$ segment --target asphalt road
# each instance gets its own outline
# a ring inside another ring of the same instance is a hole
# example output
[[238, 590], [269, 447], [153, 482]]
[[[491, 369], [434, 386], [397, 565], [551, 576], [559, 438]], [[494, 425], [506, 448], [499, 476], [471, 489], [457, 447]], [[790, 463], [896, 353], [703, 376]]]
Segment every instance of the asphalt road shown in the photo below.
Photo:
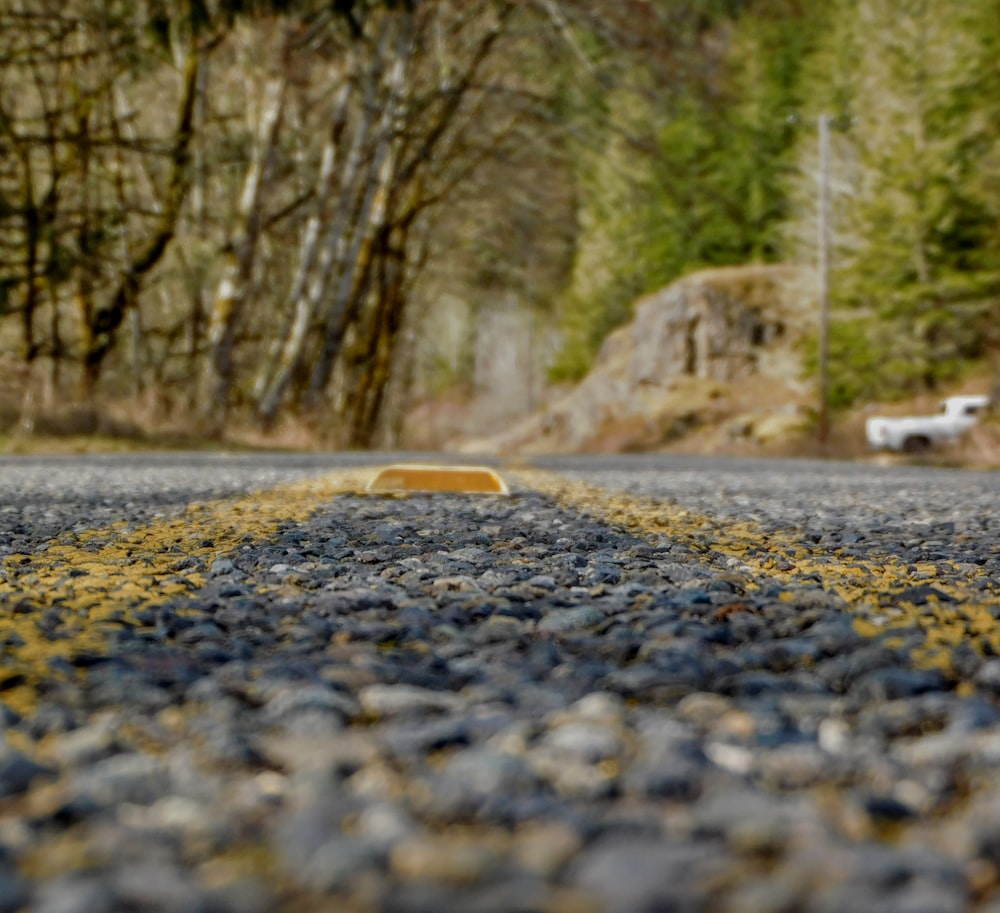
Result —
[[422, 454], [194, 454], [0, 458], [0, 913], [331, 911], [541, 913], [956, 911], [1000, 910], [1000, 632], [1000, 473], [843, 463], [637, 456], [491, 461], [512, 486], [512, 497], [361, 495], [379, 465], [441, 458]]
[[[858, 625], [908, 625], [916, 621], [927, 630], [932, 653], [964, 639], [970, 622], [980, 638], [994, 640], [992, 617], [1000, 586], [994, 573], [1000, 557], [1000, 473], [812, 460], [766, 460], [652, 455], [541, 457], [527, 461], [486, 460], [518, 488], [544, 490], [569, 507], [652, 539], [667, 537], [689, 543], [695, 551], [722, 554], [733, 569], [786, 582], [819, 581], [854, 609]], [[0, 559], [6, 567], [0, 593], [9, 605], [25, 596], [49, 603], [75, 561], [93, 564], [93, 545], [67, 547], [60, 539], [85, 532], [110, 546], [142, 523], [149, 574], [144, 585], [165, 576], [185, 543], [157, 541], [177, 521], [189, 527], [188, 541], [213, 541], [212, 554], [310, 514], [316, 504], [340, 490], [359, 490], [380, 466], [393, 462], [464, 463], [468, 458], [416, 453], [261, 454], [165, 453], [144, 455], [0, 457]], [[900, 591], [931, 584], [947, 599], [932, 614], [899, 598]], [[107, 570], [90, 575], [97, 582], [89, 603], [108, 602], [104, 588], [125, 583], [116, 551]], [[219, 500], [235, 504], [236, 515], [194, 522], [191, 512], [180, 522], [179, 512]], [[313, 480], [315, 485], [249, 508], [240, 507], [241, 496]], [[934, 662], [948, 666], [946, 650]]]
[[[600, 459], [562, 457], [544, 461], [544, 465], [575, 485], [550, 487], [583, 510], [647, 536], [667, 537], [727, 555], [730, 564], [743, 572], [785, 582], [814, 581], [846, 600], [858, 628], [872, 633], [916, 624], [926, 631], [926, 646], [916, 651], [917, 663], [950, 667], [952, 646], [969, 644], [970, 625], [992, 654], [1000, 655], [1000, 635], [995, 631], [1000, 587], [1000, 474], [913, 466], [801, 460], [751, 460], [704, 458], [617, 457]], [[932, 611], [921, 597], [916, 603], [900, 594], [912, 593], [917, 598], [927, 586], [934, 590]], [[580, 483], [599, 487], [588, 495], [581, 493]]]

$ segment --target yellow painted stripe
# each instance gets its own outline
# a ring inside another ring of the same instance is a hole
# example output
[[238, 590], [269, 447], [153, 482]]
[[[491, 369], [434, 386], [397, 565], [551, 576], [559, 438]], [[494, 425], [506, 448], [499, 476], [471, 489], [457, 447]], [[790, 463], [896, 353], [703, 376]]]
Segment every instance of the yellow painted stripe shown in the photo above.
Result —
[[[338, 494], [362, 491], [368, 474], [363, 468], [281, 486], [244, 497], [189, 505], [177, 514], [135, 527], [120, 523], [110, 527], [60, 536], [34, 555], [7, 555], [0, 563], [0, 629], [7, 641], [0, 670], [0, 683], [22, 675], [24, 683], [0, 693], [0, 700], [24, 712], [34, 705], [38, 682], [52, 680], [51, 659], [99, 651], [116, 626], [139, 610], [179, 598], [204, 582], [202, 575], [172, 570], [179, 560], [191, 556], [208, 560], [234, 551], [247, 541], [263, 541], [283, 524], [305, 521], [323, 503]], [[664, 536], [684, 544], [695, 554], [719, 554], [735, 559], [733, 569], [744, 574], [749, 587], [775, 582], [795, 585], [814, 575], [855, 610], [857, 630], [870, 635], [918, 625], [924, 632], [924, 645], [913, 654], [917, 665], [950, 668], [952, 647], [967, 640], [1000, 655], [1000, 631], [993, 614], [998, 605], [996, 592], [984, 594], [974, 587], [973, 578], [984, 575], [982, 569], [955, 569], [954, 579], [940, 579], [936, 565], [907, 563], [889, 555], [880, 560], [861, 560], [805, 542], [793, 532], [770, 534], [754, 524], [692, 512], [666, 500], [624, 494], [535, 471], [521, 471], [512, 476], [522, 485], [551, 495], [564, 506], [649, 538]], [[907, 587], [927, 582], [954, 600], [912, 605], [898, 598]], [[59, 606], [65, 638], [51, 641], [36, 624], [46, 607]]]
[[[734, 570], [744, 572], [750, 587], [766, 585], [769, 581], [787, 585], [806, 584], [811, 577], [842, 598], [855, 613], [855, 629], [868, 637], [916, 627], [923, 631], [923, 644], [911, 653], [916, 666], [953, 671], [952, 652], [957, 645], [968, 642], [979, 651], [1000, 655], [1000, 624], [993, 613], [1000, 613], [1000, 593], [995, 589], [985, 591], [976, 587], [975, 579], [988, 576], [981, 567], [907, 561], [889, 554], [862, 559], [805, 541], [800, 531], [768, 532], [755, 523], [693, 512], [668, 500], [628, 494], [578, 482], [551, 473], [520, 470], [515, 477], [522, 484], [551, 495], [563, 505], [646, 538], [662, 536], [683, 543], [696, 554], [716, 553], [734, 560]], [[904, 598], [906, 589], [927, 584], [951, 600], [932, 598], [918, 605]], [[947, 576], [941, 577], [939, 565], [946, 570]]]
[[[0, 561], [0, 630], [6, 641], [0, 673], [0, 684], [24, 680], [0, 693], [0, 700], [23, 712], [34, 706], [37, 683], [55, 678], [50, 667], [52, 660], [98, 651], [118, 625], [140, 610], [183, 596], [204, 583], [202, 574], [174, 571], [180, 559], [192, 557], [210, 560], [231, 552], [247, 541], [264, 541], [283, 524], [301, 522], [313, 514], [319, 505], [340, 493], [363, 490], [365, 470], [354, 470], [287, 484], [238, 498], [190, 504], [177, 514], [134, 527], [123, 522], [110, 527], [62, 535], [34, 554], [11, 554]], [[59, 639], [50, 639], [37, 626], [46, 608], [59, 607], [60, 616]]]

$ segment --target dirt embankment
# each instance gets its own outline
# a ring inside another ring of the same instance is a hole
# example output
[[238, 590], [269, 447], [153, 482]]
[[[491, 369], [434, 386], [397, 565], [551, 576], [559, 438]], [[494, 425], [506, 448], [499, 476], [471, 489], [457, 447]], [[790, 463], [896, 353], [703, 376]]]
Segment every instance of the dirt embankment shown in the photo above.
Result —
[[[829, 433], [823, 442], [818, 435], [818, 393], [803, 364], [806, 340], [815, 333], [817, 317], [812, 273], [787, 265], [756, 265], [696, 272], [637, 302], [633, 321], [608, 337], [590, 373], [578, 385], [547, 403], [542, 409], [495, 436], [454, 439], [448, 447], [468, 453], [533, 454], [585, 452], [651, 452], [775, 456], [817, 456], [891, 463], [911, 458], [868, 451], [864, 427], [868, 415], [933, 414], [944, 395], [990, 391], [994, 380], [986, 373], [971, 376], [954, 388], [890, 404], [864, 404], [851, 411], [831, 414]], [[955, 445], [934, 451], [923, 461], [980, 468], [1000, 467], [1000, 415], [993, 414]]]
[[[813, 319], [808, 277], [794, 267], [775, 265], [716, 269], [695, 273], [637, 302], [634, 320], [608, 337], [590, 373], [571, 391], [508, 430], [489, 438], [459, 442], [465, 452], [535, 453], [647, 451], [700, 441], [699, 446], [717, 449], [724, 444], [765, 444], [803, 431], [811, 422], [812, 385], [802, 379], [802, 349]], [[722, 436], [717, 443], [706, 439], [706, 435]]]

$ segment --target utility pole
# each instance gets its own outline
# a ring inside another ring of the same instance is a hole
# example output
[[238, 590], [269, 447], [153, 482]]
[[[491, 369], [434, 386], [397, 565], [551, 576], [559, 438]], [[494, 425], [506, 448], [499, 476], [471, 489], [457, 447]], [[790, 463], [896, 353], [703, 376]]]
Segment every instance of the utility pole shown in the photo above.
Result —
[[826, 444], [829, 432], [829, 340], [830, 244], [829, 211], [830, 207], [829, 140], [830, 116], [823, 113], [819, 118], [818, 239], [818, 260], [817, 264], [819, 308], [818, 360], [819, 364], [819, 414], [818, 437], [821, 446]]

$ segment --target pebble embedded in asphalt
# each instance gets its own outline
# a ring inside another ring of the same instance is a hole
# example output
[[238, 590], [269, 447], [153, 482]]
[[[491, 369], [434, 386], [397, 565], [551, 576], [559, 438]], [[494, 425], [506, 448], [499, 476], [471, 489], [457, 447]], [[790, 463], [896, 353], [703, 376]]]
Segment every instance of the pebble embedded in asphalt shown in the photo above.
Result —
[[[62, 667], [30, 711], [0, 713], [0, 910], [255, 913], [322, 909], [395, 913], [563, 913], [930, 911], [988, 910], [1000, 904], [1000, 660], [969, 652], [960, 676], [913, 665], [906, 629], [885, 637], [862, 637], [841, 599], [817, 581], [769, 580], [691, 542], [631, 534], [529, 491], [510, 498], [339, 496], [308, 520], [209, 560], [203, 587], [140, 612], [66, 673]], [[18, 551], [44, 544], [59, 516], [20, 520]], [[901, 549], [901, 522], [863, 528], [865, 540], [885, 549]], [[947, 560], [958, 547], [972, 561], [997, 561], [995, 543], [964, 539], [960, 547], [936, 546]], [[996, 500], [987, 499], [980, 515], [960, 522], [992, 526]], [[15, 674], [8, 657], [1, 678]]]

